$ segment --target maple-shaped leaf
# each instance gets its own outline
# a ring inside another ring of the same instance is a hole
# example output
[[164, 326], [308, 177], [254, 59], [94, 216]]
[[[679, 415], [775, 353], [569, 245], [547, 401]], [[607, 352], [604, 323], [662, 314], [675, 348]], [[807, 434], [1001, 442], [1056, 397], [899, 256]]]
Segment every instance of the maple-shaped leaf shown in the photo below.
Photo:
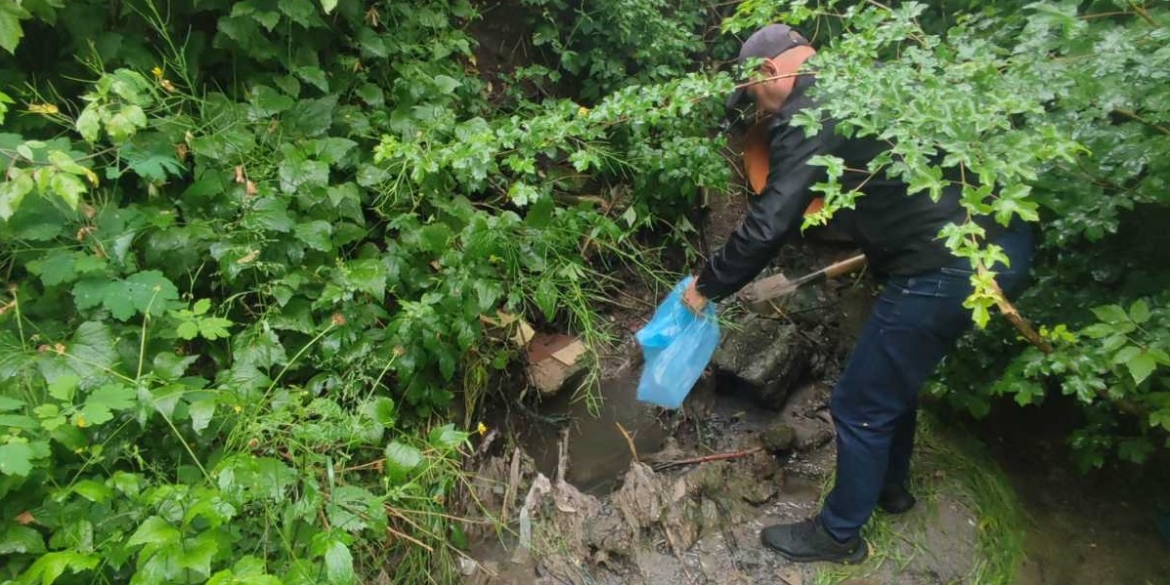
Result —
[[159, 271], [152, 270], [135, 273], [124, 281], [124, 289], [127, 297], [134, 303], [134, 307], [143, 314], [149, 313], [154, 316], [161, 316], [169, 309], [172, 302], [178, 300], [179, 294], [174, 284]]
[[163, 133], [151, 132], [135, 135], [133, 139], [118, 150], [119, 155], [126, 163], [128, 168], [139, 176], [153, 182], [161, 182], [166, 180], [169, 175], [182, 176], [186, 169], [178, 159], [174, 146]]

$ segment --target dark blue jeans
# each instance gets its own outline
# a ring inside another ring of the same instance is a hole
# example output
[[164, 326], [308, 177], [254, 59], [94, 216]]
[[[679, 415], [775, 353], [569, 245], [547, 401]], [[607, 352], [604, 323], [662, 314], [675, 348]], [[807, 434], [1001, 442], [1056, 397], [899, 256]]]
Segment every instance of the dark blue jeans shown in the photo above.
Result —
[[[948, 266], [922, 274], [890, 277], [861, 333], [845, 369], [832, 394], [829, 406], [836, 426], [837, 460], [835, 484], [820, 513], [824, 527], [836, 538], [843, 541], [857, 535], [872, 514], [883, 486], [904, 484], [908, 479], [917, 419], [918, 397], [921, 388], [958, 339], [972, 326], [971, 313], [961, 305], [971, 291], [969, 262], [961, 259]], [[1010, 269], [996, 265], [997, 281], [1008, 297], [1013, 299], [1024, 289], [1031, 266], [1033, 236], [1029, 225], [1015, 223], [1012, 230], [995, 240], [1012, 260]]]

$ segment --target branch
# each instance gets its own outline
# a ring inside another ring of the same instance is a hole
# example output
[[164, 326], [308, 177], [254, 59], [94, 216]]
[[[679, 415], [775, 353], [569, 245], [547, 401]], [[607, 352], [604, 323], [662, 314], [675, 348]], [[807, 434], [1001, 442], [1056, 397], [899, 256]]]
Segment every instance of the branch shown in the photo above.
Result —
[[1152, 26], [1156, 28], [1161, 28], [1161, 25], [1155, 21], [1144, 6], [1138, 4], [1132, 0], [1127, 1], [1134, 12], [1145, 20]]
[[748, 456], [763, 451], [764, 447], [755, 447], [749, 449], [733, 452], [721, 453], [698, 457], [680, 460], [663, 462], [653, 467], [655, 472], [679, 466], [719, 461], [736, 459]]
[[1147, 125], [1157, 130], [1165, 135], [1170, 136], [1170, 128], [1163, 126], [1145, 118], [1133, 111], [1121, 109], [1115, 109], [1114, 112], [1118, 114]]
[[1023, 335], [1027, 340], [1045, 354], [1051, 354], [1053, 350], [1052, 346], [1036, 332], [1028, 321], [1022, 317], [1014, 305], [1006, 297], [996, 281], [993, 277], [991, 280], [997, 306], [1004, 315]]

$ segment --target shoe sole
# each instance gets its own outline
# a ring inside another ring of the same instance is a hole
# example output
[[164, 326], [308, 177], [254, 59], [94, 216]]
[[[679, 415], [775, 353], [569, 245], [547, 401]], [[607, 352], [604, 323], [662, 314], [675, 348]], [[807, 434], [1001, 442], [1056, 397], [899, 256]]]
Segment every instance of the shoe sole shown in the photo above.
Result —
[[831, 558], [820, 556], [811, 556], [807, 557], [798, 555], [794, 555], [785, 550], [774, 547], [761, 539], [761, 543], [767, 548], [779, 554], [790, 561], [803, 563], [808, 562], [830, 562], [849, 565], [862, 563], [868, 556], [868, 544], [864, 539], [856, 550], [849, 554], [839, 558]]

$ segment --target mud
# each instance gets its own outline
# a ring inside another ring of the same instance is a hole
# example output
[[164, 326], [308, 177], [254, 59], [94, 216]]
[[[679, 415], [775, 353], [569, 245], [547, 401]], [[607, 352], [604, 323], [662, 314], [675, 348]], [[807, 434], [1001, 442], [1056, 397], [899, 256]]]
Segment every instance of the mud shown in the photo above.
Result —
[[[925, 468], [915, 459], [920, 504], [902, 517], [881, 516], [882, 538], [871, 538], [871, 558], [862, 577], [851, 577], [831, 564], [792, 564], [759, 544], [759, 530], [772, 523], [800, 521], [814, 514], [831, 479], [836, 445], [827, 405], [831, 380], [836, 378], [873, 301], [873, 288], [862, 279], [827, 282], [788, 302], [774, 318], [785, 326], [807, 361], [794, 373], [780, 368], [758, 375], [754, 386], [716, 373], [703, 378], [681, 411], [664, 412], [636, 402], [638, 359], [618, 356], [599, 390], [603, 400], [598, 409], [565, 393], [540, 406], [541, 411], [568, 414], [569, 426], [523, 425], [503, 451], [477, 461], [471, 480], [475, 499], [506, 529], [496, 532], [479, 523], [467, 531], [472, 543], [466, 585], [688, 585], [695, 584], [982, 585], [986, 561], [979, 547], [980, 523], [969, 494], [941, 468]], [[1144, 519], [1150, 510], [1109, 498], [1122, 492], [1080, 490], [1076, 476], [1022, 448], [1033, 429], [1020, 423], [1022, 436], [1008, 438], [1000, 450], [1028, 512], [1027, 559], [1019, 572], [1020, 585], [1077, 585], [1095, 583], [1158, 585], [1170, 583], [1170, 555]], [[776, 263], [796, 275], [853, 254], [846, 245], [789, 246]], [[722, 242], [742, 208], [742, 200], [729, 199], [713, 213], [713, 239]], [[634, 312], [617, 316], [614, 321], [633, 332], [640, 324]], [[768, 390], [770, 399], [761, 401], [759, 389], [778, 376], [787, 378]], [[626, 346], [624, 356], [637, 354]]]

